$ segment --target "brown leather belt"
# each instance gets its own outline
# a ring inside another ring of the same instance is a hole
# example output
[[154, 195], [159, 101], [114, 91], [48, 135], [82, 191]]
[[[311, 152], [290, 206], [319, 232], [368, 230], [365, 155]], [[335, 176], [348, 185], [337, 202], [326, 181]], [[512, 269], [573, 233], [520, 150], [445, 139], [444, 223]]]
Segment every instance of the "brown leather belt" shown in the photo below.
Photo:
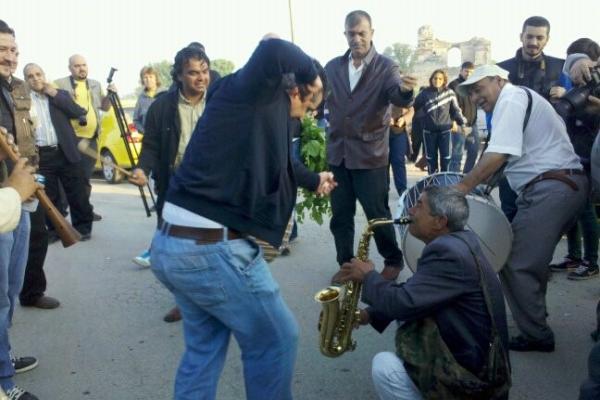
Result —
[[526, 184], [525, 189], [536, 183], [543, 180], [557, 180], [567, 184], [570, 188], [577, 192], [579, 189], [577, 185], [569, 176], [578, 175], [585, 175], [585, 171], [578, 169], [562, 169], [558, 170], [553, 170], [547, 171], [539, 175]]
[[[238, 239], [246, 237], [246, 235], [231, 229], [217, 228], [202, 228], [182, 226], [170, 224], [164, 221], [162, 221], [159, 228], [162, 233], [168, 236], [194, 240], [200, 244], [207, 244], [220, 242], [226, 239], [231, 240]], [[225, 230], [227, 233], [225, 236]]]

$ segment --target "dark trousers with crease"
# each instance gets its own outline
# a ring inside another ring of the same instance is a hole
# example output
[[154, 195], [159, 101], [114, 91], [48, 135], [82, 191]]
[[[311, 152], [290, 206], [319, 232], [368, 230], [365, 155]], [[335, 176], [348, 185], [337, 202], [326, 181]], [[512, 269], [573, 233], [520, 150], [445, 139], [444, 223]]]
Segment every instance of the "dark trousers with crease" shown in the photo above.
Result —
[[24, 276], [23, 285], [19, 297], [20, 303], [24, 305], [30, 305], [36, 302], [39, 298], [43, 296], [46, 289], [46, 277], [43, 269], [48, 247], [48, 233], [45, 220], [45, 213], [43, 208], [40, 204], [36, 211], [29, 214], [31, 225], [29, 241], [28, 257]]
[[[93, 210], [89, 200], [89, 195], [87, 184], [90, 181], [86, 177], [82, 163], [72, 163], [68, 161], [59, 146], [53, 149], [46, 149], [40, 148], [40, 164], [39, 173], [45, 177], [45, 190], [49, 198], [55, 205], [60, 202], [59, 182], [64, 189], [67, 203], [70, 209], [71, 220], [73, 227], [83, 234], [91, 233], [93, 220]], [[47, 221], [51, 234], [53, 234], [54, 228], [49, 220]]]
[[[373, 169], [347, 169], [344, 164], [339, 166], [329, 165], [330, 169], [339, 185], [331, 193], [332, 217], [330, 223], [330, 229], [334, 237], [337, 255], [337, 261], [340, 265], [352, 259], [355, 254], [354, 245], [356, 201], [360, 202], [368, 220], [376, 218], [392, 218], [388, 202], [389, 179], [389, 170], [387, 166]], [[378, 228], [374, 231], [375, 242], [379, 252], [385, 260], [385, 265], [401, 267], [403, 263], [402, 253], [397, 244], [393, 225], [386, 225]]]

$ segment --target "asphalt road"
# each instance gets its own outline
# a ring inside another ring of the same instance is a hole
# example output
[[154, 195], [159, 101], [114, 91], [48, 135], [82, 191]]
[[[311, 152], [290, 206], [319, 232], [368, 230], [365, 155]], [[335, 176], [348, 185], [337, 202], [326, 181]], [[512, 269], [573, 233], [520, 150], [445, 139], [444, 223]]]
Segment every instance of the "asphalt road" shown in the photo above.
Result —
[[[154, 277], [151, 271], [134, 265], [130, 259], [148, 245], [154, 232], [155, 218], [146, 218], [136, 189], [128, 184], [110, 185], [95, 180], [92, 200], [96, 210], [104, 216], [103, 221], [94, 224], [92, 240], [64, 249], [58, 243], [50, 246], [45, 268], [48, 279], [47, 294], [58, 298], [62, 303], [60, 308], [51, 311], [17, 308], [10, 333], [14, 354], [39, 357], [39, 368], [16, 377], [16, 383], [45, 400], [149, 400], [172, 398], [174, 375], [183, 347], [181, 323], [167, 324], [162, 321], [162, 315], [173, 306], [173, 299]], [[302, 400], [375, 399], [370, 377], [370, 361], [378, 351], [393, 350], [393, 328], [381, 335], [366, 326], [354, 333], [359, 348], [336, 359], [328, 359], [319, 353], [316, 325], [320, 307], [313, 299], [314, 294], [326, 285], [336, 268], [334, 248], [328, 226], [308, 222], [300, 226], [300, 236], [289, 256], [279, 258], [271, 264], [272, 273], [280, 284], [282, 293], [299, 322], [301, 331], [294, 383], [295, 398]], [[577, 399], [579, 385], [587, 373], [586, 360], [593, 343], [588, 335], [595, 325], [595, 308], [600, 292], [598, 278], [581, 282], [569, 281], [562, 275], [555, 275], [548, 288], [549, 320], [556, 334], [557, 350], [553, 353], [511, 353], [514, 384], [510, 399], [553, 400]], [[218, 390], [218, 399], [234, 400], [245, 399], [240, 352], [233, 340]], [[357, 219], [357, 232], [362, 231], [366, 219], [360, 210]], [[555, 253], [555, 260], [564, 255], [565, 243], [564, 239]], [[383, 262], [372, 245], [371, 256], [378, 266]], [[394, 209], [398, 198], [393, 190], [390, 195], [390, 203]], [[414, 182], [422, 173], [410, 170], [410, 181]], [[400, 279], [407, 279], [411, 272], [406, 269]]]

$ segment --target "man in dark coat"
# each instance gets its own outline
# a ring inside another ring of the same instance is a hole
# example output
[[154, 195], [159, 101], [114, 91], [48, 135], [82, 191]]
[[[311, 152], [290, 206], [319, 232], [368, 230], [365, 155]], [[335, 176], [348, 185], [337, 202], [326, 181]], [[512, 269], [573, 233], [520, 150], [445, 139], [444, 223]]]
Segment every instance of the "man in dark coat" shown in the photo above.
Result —
[[[389, 129], [391, 117], [390, 103], [402, 107], [410, 106], [413, 99], [413, 89], [417, 82], [415, 78], [408, 76], [401, 77], [398, 66], [390, 59], [377, 53], [372, 42], [373, 32], [370, 15], [364, 11], [357, 10], [347, 14], [345, 22], [345, 34], [349, 48], [345, 54], [330, 61], [325, 68], [331, 89], [326, 101], [330, 125], [328, 130], [327, 161], [339, 184], [331, 198], [332, 214], [330, 228], [334, 238], [339, 266], [354, 256], [354, 220], [357, 199], [364, 209], [367, 219], [380, 218], [389, 218], [391, 214], [388, 203], [389, 175]], [[395, 279], [403, 265], [402, 253], [398, 247], [393, 227], [384, 227], [374, 233], [378, 250], [385, 260], [384, 277]]]
[[[416, 205], [408, 211], [412, 222], [409, 226], [409, 232], [426, 244], [414, 275], [404, 283], [396, 284], [386, 280], [374, 270], [373, 263], [354, 259], [342, 266], [342, 281], [350, 280], [363, 283], [362, 300], [371, 307], [361, 311], [361, 324], [369, 323], [381, 333], [393, 320], [409, 323], [431, 317], [436, 323], [442, 339], [460, 366], [477, 375], [487, 361], [491, 339], [493, 318], [505, 352], [508, 348], [508, 336], [506, 316], [502, 291], [498, 278], [481, 250], [477, 236], [472, 232], [464, 229], [469, 213], [468, 204], [464, 195], [454, 188], [430, 186], [425, 188]], [[376, 355], [373, 361], [372, 374], [376, 391], [381, 399], [411, 399], [422, 398], [419, 389], [407, 373], [402, 360], [394, 353], [384, 352]], [[487, 307], [480, 279], [481, 273], [492, 305], [491, 316]], [[473, 254], [477, 255], [477, 263]]]
[[[80, 153], [77, 148], [77, 139], [70, 121], [86, 114], [86, 110], [75, 103], [68, 92], [55, 88], [47, 82], [44, 72], [39, 65], [31, 63], [24, 67], [23, 73], [31, 92], [31, 113], [34, 117], [35, 138], [39, 153], [39, 172], [45, 179], [45, 189], [50, 200], [56, 205], [59, 200], [59, 182], [62, 184], [71, 213], [72, 224], [82, 235], [81, 240], [88, 240], [91, 236], [93, 217], [93, 212], [86, 189], [87, 182]], [[46, 288], [46, 279], [43, 267], [47, 249], [48, 235], [58, 236], [50, 220], [45, 221], [44, 208], [40, 206], [31, 216], [32, 236], [37, 235], [35, 240], [30, 243], [30, 251], [23, 288], [20, 294], [20, 301], [23, 306], [31, 306], [44, 309], [58, 308], [59, 303], [56, 299], [44, 295]], [[47, 223], [49, 232], [45, 232]], [[39, 251], [32, 251], [39, 247]]]

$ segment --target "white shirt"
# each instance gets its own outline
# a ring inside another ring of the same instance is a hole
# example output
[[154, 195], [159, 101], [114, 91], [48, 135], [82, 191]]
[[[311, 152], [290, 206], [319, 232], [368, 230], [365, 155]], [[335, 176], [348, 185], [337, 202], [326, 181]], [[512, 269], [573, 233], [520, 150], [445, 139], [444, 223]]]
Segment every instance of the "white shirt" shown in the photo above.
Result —
[[175, 225], [199, 228], [210, 228], [214, 229], [223, 228], [223, 225], [181, 207], [169, 202], [165, 202], [162, 213], [162, 217], [167, 223]]
[[58, 144], [56, 132], [52, 123], [49, 111], [49, 102], [48, 97], [44, 94], [40, 94], [31, 90], [32, 106], [30, 110], [30, 114], [34, 123], [34, 126], [36, 138], [36, 145], [41, 146], [54, 146]]
[[532, 111], [524, 133], [523, 126], [528, 100], [525, 90], [507, 82], [501, 91], [493, 111], [492, 124], [492, 135], [486, 152], [508, 154], [508, 163], [505, 169], [505, 174], [512, 189], [519, 193], [524, 189], [525, 185], [541, 173], [551, 170], [564, 169], [583, 169], [581, 165], [567, 134], [566, 127], [563, 120], [555, 111], [548, 101], [532, 90]]
[[359, 80], [362, 75], [366, 63], [363, 58], [359, 67], [357, 69], [354, 65], [352, 55], [350, 52], [348, 66], [349, 79], [350, 91], [353, 91]]
[[14, 230], [18, 224], [21, 216], [21, 199], [19, 194], [13, 187], [8, 187], [4, 188], [0, 188], [0, 233], [5, 233]]

